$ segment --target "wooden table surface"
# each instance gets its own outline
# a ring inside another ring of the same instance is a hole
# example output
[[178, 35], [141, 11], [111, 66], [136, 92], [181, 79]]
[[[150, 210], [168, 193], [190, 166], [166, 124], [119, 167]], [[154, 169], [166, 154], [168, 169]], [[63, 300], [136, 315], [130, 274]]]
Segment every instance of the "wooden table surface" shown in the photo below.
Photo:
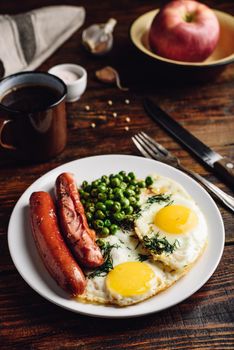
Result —
[[[218, 204], [223, 218], [226, 231], [226, 242], [223, 257], [216, 271], [206, 284], [190, 298], [171, 308], [161, 312], [138, 318], [113, 320], [88, 317], [67, 311], [45, 300], [26, 284], [17, 271], [11, 259], [7, 244], [7, 227], [12, 210], [16, 202], [29, 185], [48, 171], [66, 162], [88, 156], [114, 153], [139, 155], [130, 139], [133, 134], [141, 130], [146, 131], [179, 157], [184, 165], [197, 172], [230, 194], [230, 190], [147, 116], [142, 108], [142, 96], [146, 94], [156, 97], [164, 108], [196, 136], [222, 155], [234, 159], [234, 66], [229, 66], [215, 81], [203, 83], [183, 83], [177, 80], [167, 82], [156, 76], [142, 75], [140, 62], [131, 46], [128, 34], [130, 23], [141, 14], [162, 5], [163, 1], [136, 0], [128, 1], [66, 1], [66, 3], [84, 5], [87, 11], [87, 17], [84, 27], [95, 22], [102, 22], [113, 16], [119, 21], [115, 31], [115, 43], [111, 54], [101, 58], [92, 57], [81, 47], [81, 29], [77, 32], [39, 68], [46, 71], [55, 64], [66, 62], [73, 62], [86, 67], [89, 76], [87, 91], [79, 102], [67, 105], [68, 135], [68, 143], [64, 152], [53, 160], [42, 164], [19, 164], [1, 153], [0, 189], [0, 241], [1, 249], [0, 272], [0, 286], [1, 290], [0, 305], [1, 335], [0, 342], [2, 350], [25, 349], [39, 350], [56, 349], [83, 349], [191, 349], [234, 349], [233, 322], [233, 263], [234, 225], [233, 214]], [[99, 84], [94, 77], [94, 71], [108, 64], [116, 67], [121, 73], [123, 82], [131, 87], [129, 92], [121, 92], [117, 88]], [[36, 0], [18, 1], [9, 0], [0, 2], [0, 13], [17, 13], [41, 6], [65, 3], [59, 0]], [[203, 1], [211, 6], [234, 15], [234, 2], [230, 1]], [[112, 112], [118, 112], [118, 117], [113, 119]], [[109, 98], [113, 101], [112, 107], [107, 104]], [[126, 98], [130, 100], [130, 106], [124, 103]], [[85, 110], [86, 105], [90, 105], [90, 111]], [[96, 123], [96, 128], [91, 128], [91, 123]], [[126, 117], [130, 117], [130, 122], [126, 122]]]

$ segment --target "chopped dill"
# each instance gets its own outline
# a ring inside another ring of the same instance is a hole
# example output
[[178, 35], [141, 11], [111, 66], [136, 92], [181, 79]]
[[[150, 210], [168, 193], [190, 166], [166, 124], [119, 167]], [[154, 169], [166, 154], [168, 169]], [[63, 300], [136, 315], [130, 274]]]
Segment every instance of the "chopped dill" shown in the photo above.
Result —
[[164, 201], [168, 202], [169, 200], [170, 202], [171, 194], [157, 194], [159, 195], [154, 195], [148, 198], [146, 202], [148, 204], [159, 203]]
[[87, 276], [89, 277], [87, 278], [93, 278], [97, 276], [103, 277], [106, 276], [109, 271], [113, 269], [113, 261], [111, 256], [110, 253], [113, 248], [118, 248], [120, 247], [116, 244], [112, 245], [108, 242], [106, 242], [102, 239], [99, 239], [96, 241], [100, 248], [102, 252], [102, 254], [104, 258], [104, 263], [99, 267]]
[[152, 252], [157, 254], [161, 254], [164, 253], [169, 254], [173, 253], [175, 249], [177, 249], [179, 245], [179, 241], [176, 239], [173, 244], [170, 244], [166, 238], [167, 237], [159, 238], [159, 234], [158, 233], [153, 236], [154, 237], [149, 238], [148, 236], [143, 236], [143, 242], [144, 246], [150, 250]]
[[150, 257], [150, 255], [142, 254], [139, 253], [138, 256], [138, 260], [141, 262], [143, 262], [149, 259]]
[[174, 200], [172, 200], [166, 204], [165, 207], [172, 205], [174, 202]]
[[139, 247], [140, 243], [140, 242], [139, 240], [136, 246], [135, 245], [135, 250]]

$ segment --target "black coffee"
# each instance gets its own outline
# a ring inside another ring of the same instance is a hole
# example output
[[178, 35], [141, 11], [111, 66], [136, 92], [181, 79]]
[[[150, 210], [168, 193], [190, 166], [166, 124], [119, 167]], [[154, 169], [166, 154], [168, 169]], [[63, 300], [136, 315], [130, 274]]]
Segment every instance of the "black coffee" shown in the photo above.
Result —
[[7, 91], [3, 97], [0, 102], [5, 106], [17, 111], [29, 113], [37, 112], [38, 111], [42, 111], [46, 109], [57, 101], [61, 95], [58, 91], [47, 86], [39, 85], [20, 85], [22, 86], [17, 86]]

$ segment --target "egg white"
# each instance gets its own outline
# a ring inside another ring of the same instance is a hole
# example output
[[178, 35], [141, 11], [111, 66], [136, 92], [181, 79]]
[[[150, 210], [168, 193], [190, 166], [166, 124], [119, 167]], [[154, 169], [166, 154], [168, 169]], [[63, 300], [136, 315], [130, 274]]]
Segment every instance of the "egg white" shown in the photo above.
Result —
[[[133, 295], [129, 297], [125, 297], [108, 289], [106, 285], [106, 276], [96, 276], [93, 278], [87, 278], [87, 285], [84, 294], [79, 296], [79, 300], [95, 303], [108, 304], [115, 304], [121, 306], [125, 306], [134, 304], [149, 298], [172, 285], [180, 276], [180, 274], [173, 274], [169, 271], [159, 262], [150, 259], [142, 263], [147, 264], [153, 269], [155, 275], [154, 279], [150, 283], [150, 288], [146, 293], [139, 295]], [[139, 261], [139, 257], [138, 254], [148, 254], [138, 239], [133, 233], [128, 231], [126, 233], [120, 230], [114, 235], [102, 239], [107, 242], [108, 242], [112, 245], [117, 245], [119, 248], [112, 248], [111, 255], [113, 262], [113, 267], [124, 262]], [[127, 281], [123, 281], [123, 283], [127, 283]]]
[[[156, 176], [154, 180], [151, 191], [147, 190], [143, 191], [141, 198], [141, 202], [142, 204], [139, 216], [135, 221], [135, 230], [141, 242], [145, 236], [151, 238], [157, 234], [159, 239], [165, 238], [170, 244], [174, 244], [176, 240], [176, 247], [172, 253], [164, 253], [158, 254], [150, 251], [154, 260], [163, 262], [173, 270], [188, 270], [201, 254], [206, 246], [207, 240], [207, 226], [206, 221], [201, 211], [194, 201], [184, 189], [179, 184], [169, 179]], [[147, 203], [147, 200], [156, 193], [163, 193], [170, 194], [170, 201], [172, 205], [181, 205], [191, 210], [197, 217], [198, 221], [196, 225], [187, 232], [179, 234], [174, 233], [172, 234], [164, 231], [154, 223], [155, 215], [165, 206], [170, 204], [170, 203], [162, 201], [158, 203], [156, 202], [151, 204]]]

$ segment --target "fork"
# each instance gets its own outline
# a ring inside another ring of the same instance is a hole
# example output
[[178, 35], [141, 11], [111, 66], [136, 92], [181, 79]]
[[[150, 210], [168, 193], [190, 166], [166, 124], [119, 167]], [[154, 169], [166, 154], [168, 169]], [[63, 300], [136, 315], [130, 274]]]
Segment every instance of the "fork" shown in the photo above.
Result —
[[132, 140], [137, 148], [143, 156], [147, 158], [154, 159], [172, 166], [181, 170], [186, 173], [190, 175], [197, 180], [216, 198], [220, 200], [223, 204], [234, 212], [234, 198], [223, 191], [200, 175], [193, 171], [184, 167], [180, 162], [178, 158], [144, 132], [140, 132], [132, 137]]

